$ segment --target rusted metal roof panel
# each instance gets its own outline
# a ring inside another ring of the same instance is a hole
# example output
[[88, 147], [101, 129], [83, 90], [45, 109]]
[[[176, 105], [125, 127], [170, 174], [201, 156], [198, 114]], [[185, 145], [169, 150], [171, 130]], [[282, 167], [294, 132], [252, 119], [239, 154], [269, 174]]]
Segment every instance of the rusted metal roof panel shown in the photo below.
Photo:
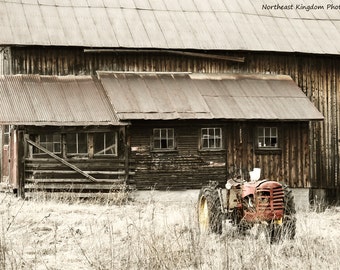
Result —
[[116, 117], [101, 85], [95, 77], [87, 76], [50, 76], [28, 75], [11, 75], [6, 76], [0, 76], [0, 124], [7, 124], [30, 125], [71, 125], [75, 126], [84, 125], [119, 125], [118, 121]]
[[126, 120], [146, 119], [152, 120], [187, 119], [223, 119], [238, 120], [242, 119], [253, 120], [307, 121], [312, 120], [322, 120], [323, 116], [316, 108], [289, 76], [279, 75], [246, 75], [224, 74], [187, 74], [141, 73], [126, 73], [98, 72], [99, 78], [119, 119]]
[[[79, 46], [97, 48], [139, 48], [211, 50], [241, 50], [295, 52], [339, 55], [340, 33], [339, 21], [340, 9], [336, 8], [339, 4], [337, 0], [302, 0], [297, 3], [292, 0], [286, 0], [279, 2], [272, 0], [231, 0], [227, 2], [222, 0], [188, 0], [184, 1], [174, 0], [131, 0], [127, 1], [111, 0], [1, 0], [0, 5], [0, 45]], [[285, 6], [285, 9], [278, 6]]]

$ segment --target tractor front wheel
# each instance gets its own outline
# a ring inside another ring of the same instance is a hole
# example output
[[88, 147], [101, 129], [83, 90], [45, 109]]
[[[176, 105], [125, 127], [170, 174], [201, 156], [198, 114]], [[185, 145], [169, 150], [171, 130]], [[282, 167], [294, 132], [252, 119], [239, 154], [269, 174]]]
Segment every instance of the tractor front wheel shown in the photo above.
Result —
[[221, 234], [222, 232], [222, 213], [221, 204], [218, 192], [216, 188], [209, 186], [201, 189], [199, 194], [198, 203], [198, 218], [199, 228], [201, 232]]

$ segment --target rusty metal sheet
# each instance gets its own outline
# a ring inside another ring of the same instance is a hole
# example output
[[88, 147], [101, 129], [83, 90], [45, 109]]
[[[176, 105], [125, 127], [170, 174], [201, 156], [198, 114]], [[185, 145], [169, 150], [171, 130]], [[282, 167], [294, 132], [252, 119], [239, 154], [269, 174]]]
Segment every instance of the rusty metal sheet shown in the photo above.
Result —
[[[107, 94], [120, 119], [125, 120], [145, 119], [154, 120], [185, 119], [252, 119], [291, 121], [323, 120], [323, 116], [315, 107], [290, 77], [279, 75], [239, 75], [235, 74], [227, 75], [192, 74], [136, 73], [99, 73], [100, 79]], [[125, 104], [134, 98], [134, 110], [130, 107], [126, 109], [131, 103]], [[164, 109], [156, 104], [167, 104]]]
[[76, 126], [83, 125], [119, 125], [118, 121], [104, 92], [104, 89], [96, 83], [96, 79], [89, 76], [66, 76], [62, 77], [54, 76], [24, 75], [0, 76], [0, 124], [7, 124], [34, 125], [72, 125]]

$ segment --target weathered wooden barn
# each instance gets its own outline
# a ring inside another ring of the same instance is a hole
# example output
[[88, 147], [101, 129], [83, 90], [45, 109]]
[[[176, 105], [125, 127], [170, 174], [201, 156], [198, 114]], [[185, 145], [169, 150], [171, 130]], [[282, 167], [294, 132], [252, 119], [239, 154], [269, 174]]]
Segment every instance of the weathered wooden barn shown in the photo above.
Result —
[[[340, 12], [336, 2], [319, 0], [317, 5], [309, 0], [304, 0], [298, 5], [289, 0], [281, 5], [266, 1], [225, 1], [221, 0], [205, 1], [197, 0], [175, 1], [117, 1], [95, 0], [80, 1], [66, 0], [34, 0], [10, 1], [5, 0], [0, 2], [1, 33], [0, 38], [0, 73], [6, 75], [22, 74], [95, 76], [97, 71], [154, 72], [220, 74], [252, 74], [259, 77], [263, 75], [288, 75], [302, 90], [304, 94], [324, 116], [323, 122], [305, 115], [300, 120], [288, 121], [284, 117], [280, 119], [238, 119], [224, 121], [197, 117], [202, 123], [190, 118], [165, 119], [161, 116], [153, 120], [129, 119], [127, 128], [121, 127], [123, 121], [118, 121], [117, 129], [126, 130], [126, 144], [136, 167], [135, 181], [145, 187], [155, 185], [156, 176], [150, 178], [150, 182], [144, 177], [138, 178], [138, 166], [152, 175], [153, 171], [164, 169], [161, 182], [156, 185], [165, 186], [176, 183], [177, 187], [190, 188], [190, 185], [181, 186], [181, 179], [170, 172], [174, 169], [171, 159], [162, 159], [158, 153], [153, 152], [154, 160], [142, 155], [140, 145], [148, 142], [151, 147], [150, 129], [159, 128], [154, 135], [172, 132], [168, 128], [173, 125], [177, 138], [174, 143], [181, 151], [191, 153], [178, 140], [199, 150], [200, 136], [220, 131], [225, 137], [223, 149], [215, 155], [211, 152], [199, 151], [201, 156], [208, 155], [212, 157], [191, 161], [184, 156], [174, 158], [185, 164], [190, 161], [196, 175], [208, 159], [213, 165], [226, 163], [218, 169], [228, 174], [231, 167], [240, 165], [245, 169], [262, 166], [264, 177], [282, 179], [295, 187], [311, 189], [311, 194], [324, 194], [331, 200], [338, 197], [340, 184], [339, 175], [340, 166], [339, 155], [340, 150], [339, 131], [340, 28], [338, 19]], [[254, 146], [260, 131], [256, 128], [263, 120], [269, 125], [262, 126], [272, 132], [279, 132], [278, 143], [283, 142], [290, 147], [264, 155]], [[200, 181], [191, 181], [193, 187], [198, 187], [206, 178], [203, 173]], [[190, 179], [191, 173], [183, 172], [183, 179]], [[195, 135], [192, 127], [190, 134], [188, 126], [197, 125]], [[9, 129], [4, 126], [4, 143]], [[97, 125], [82, 123], [81, 126], [96, 127]], [[0, 123], [9, 124], [2, 117]], [[293, 109], [281, 108], [286, 113]], [[204, 120], [206, 131], [201, 131]], [[51, 126], [43, 123], [40, 128]], [[189, 79], [181, 81], [185, 86]], [[177, 124], [180, 131], [175, 131]], [[267, 98], [269, 104], [273, 99]], [[110, 100], [111, 106], [116, 104]]]

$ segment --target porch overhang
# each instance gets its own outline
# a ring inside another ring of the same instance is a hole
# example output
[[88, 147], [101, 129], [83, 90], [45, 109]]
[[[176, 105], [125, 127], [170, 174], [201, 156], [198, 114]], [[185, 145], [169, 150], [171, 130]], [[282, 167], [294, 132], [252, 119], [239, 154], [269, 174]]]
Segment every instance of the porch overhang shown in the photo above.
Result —
[[0, 77], [0, 124], [4, 125], [37, 126], [92, 126], [115, 125], [125, 125], [119, 121], [113, 111], [111, 106], [99, 81], [95, 76], [52, 76], [30, 75], [8, 75]]
[[179, 119], [183, 120], [196, 119], [248, 120], [279, 121], [316, 121], [323, 120], [323, 116], [303, 92], [289, 76], [283, 75], [205, 74], [177, 73], [147, 73], [109, 72], [98, 72], [98, 76], [120, 121], [131, 120], [172, 120]]

